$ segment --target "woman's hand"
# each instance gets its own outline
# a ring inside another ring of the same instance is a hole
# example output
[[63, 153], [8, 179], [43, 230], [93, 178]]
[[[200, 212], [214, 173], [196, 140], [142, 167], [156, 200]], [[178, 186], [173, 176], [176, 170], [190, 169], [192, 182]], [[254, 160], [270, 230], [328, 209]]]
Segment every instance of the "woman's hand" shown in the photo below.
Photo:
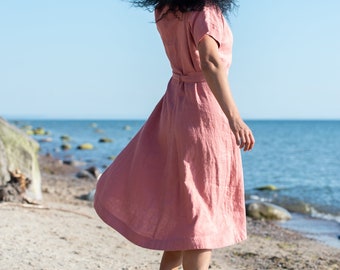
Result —
[[230, 126], [233, 133], [236, 139], [236, 142], [239, 147], [245, 151], [249, 151], [253, 149], [255, 143], [255, 139], [250, 128], [246, 125], [242, 119], [239, 118], [234, 120], [229, 121]]

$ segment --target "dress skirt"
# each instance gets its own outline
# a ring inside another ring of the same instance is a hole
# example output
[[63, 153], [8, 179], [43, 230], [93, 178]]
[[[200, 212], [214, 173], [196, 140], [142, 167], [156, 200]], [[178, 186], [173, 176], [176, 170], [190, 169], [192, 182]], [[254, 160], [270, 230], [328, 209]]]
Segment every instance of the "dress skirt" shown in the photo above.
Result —
[[105, 222], [133, 243], [146, 248], [160, 250], [214, 249], [234, 244], [246, 239], [246, 224], [242, 165], [240, 152], [227, 119], [205, 81], [194, 76], [181, 76], [174, 75], [169, 82], [166, 92], [148, 119], [140, 130], [102, 175], [97, 184], [94, 205], [96, 212]]

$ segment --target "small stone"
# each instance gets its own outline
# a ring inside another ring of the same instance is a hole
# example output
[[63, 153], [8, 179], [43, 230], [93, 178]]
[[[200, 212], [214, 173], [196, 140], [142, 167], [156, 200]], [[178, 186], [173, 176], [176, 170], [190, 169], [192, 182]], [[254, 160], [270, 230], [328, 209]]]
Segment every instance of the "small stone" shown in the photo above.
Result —
[[63, 141], [69, 141], [72, 139], [67, 135], [63, 135], [59, 137], [61, 138], [60, 139]]
[[94, 200], [95, 193], [95, 189], [91, 191], [87, 194], [80, 195], [79, 197], [76, 198], [83, 200], [92, 201]]
[[101, 138], [100, 140], [99, 138], [99, 143], [111, 143], [113, 140], [109, 138]]
[[46, 137], [48, 138], [43, 138], [39, 140], [40, 143], [51, 142], [54, 140], [50, 137]]
[[66, 165], [77, 167], [81, 167], [86, 165], [86, 163], [82, 161], [72, 160], [63, 160], [63, 162], [62, 163]]
[[94, 148], [92, 144], [88, 143], [83, 143], [85, 144], [82, 144], [78, 146], [77, 145], [77, 149], [82, 150], [92, 150]]
[[69, 150], [73, 147], [69, 144], [63, 144], [59, 147], [63, 150], [65, 151], [68, 150]]
[[44, 135], [48, 134], [45, 130], [44, 128], [38, 127], [39, 128], [35, 128], [33, 131], [33, 134], [36, 135]]
[[94, 167], [96, 166], [92, 166], [86, 169], [86, 171], [90, 173], [97, 179], [101, 174], [101, 173], [98, 168]]
[[81, 178], [84, 179], [82, 178], [91, 179], [95, 179], [95, 178], [89, 171], [85, 170], [80, 170], [82, 171], [79, 171], [76, 175], [77, 178]]

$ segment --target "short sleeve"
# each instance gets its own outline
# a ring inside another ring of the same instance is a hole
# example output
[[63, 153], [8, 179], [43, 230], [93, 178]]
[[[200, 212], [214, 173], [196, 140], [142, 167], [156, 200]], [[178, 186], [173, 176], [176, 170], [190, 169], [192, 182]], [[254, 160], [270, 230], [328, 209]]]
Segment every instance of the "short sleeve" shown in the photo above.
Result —
[[224, 18], [222, 12], [216, 7], [211, 6], [209, 7], [205, 7], [202, 11], [192, 12], [192, 13], [189, 19], [189, 22], [193, 39], [196, 46], [197, 47], [202, 38], [207, 34], [208, 35], [215, 39], [219, 47], [223, 38]]

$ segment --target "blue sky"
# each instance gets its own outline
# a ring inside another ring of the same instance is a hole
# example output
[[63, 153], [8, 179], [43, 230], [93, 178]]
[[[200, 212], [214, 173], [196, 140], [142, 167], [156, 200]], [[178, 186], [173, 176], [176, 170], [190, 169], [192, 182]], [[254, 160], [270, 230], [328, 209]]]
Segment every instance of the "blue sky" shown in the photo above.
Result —
[[[7, 118], [39, 118], [112, 119], [146, 118], [164, 93], [171, 71], [153, 20], [153, 14], [141, 9], [132, 8], [128, 1], [112, 0], [91, 1], [87, 0], [0, 0], [0, 116]], [[336, 0], [275, 0], [249, 1], [239, 1], [240, 6], [236, 14], [229, 17], [234, 36], [233, 64], [230, 73], [230, 81], [233, 93], [242, 116], [246, 119], [340, 119], [340, 15], [340, 1]]]

